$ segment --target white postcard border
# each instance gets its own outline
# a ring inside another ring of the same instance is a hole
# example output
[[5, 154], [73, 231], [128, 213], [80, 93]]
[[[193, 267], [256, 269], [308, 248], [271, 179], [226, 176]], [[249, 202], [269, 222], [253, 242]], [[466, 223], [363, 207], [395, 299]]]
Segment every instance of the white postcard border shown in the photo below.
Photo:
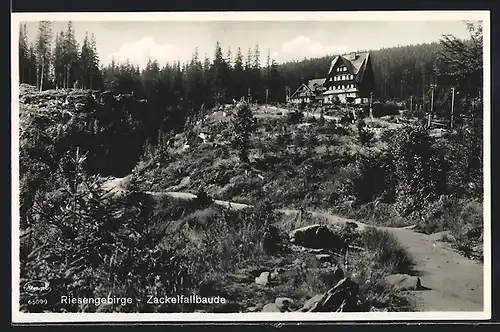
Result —
[[[12, 218], [12, 319], [12, 323], [60, 323], [121, 322], [283, 322], [316, 321], [320, 322], [353, 321], [444, 321], [482, 320], [491, 319], [491, 183], [490, 129], [491, 95], [490, 12], [485, 10], [475, 11], [371, 11], [349, 12], [178, 12], [164, 13], [160, 12], [142, 13], [11, 13], [11, 53], [12, 103], [11, 122]], [[451, 21], [466, 20], [483, 21], [484, 105], [484, 159], [483, 163], [484, 187], [484, 286], [483, 311], [477, 312], [372, 312], [350, 313], [238, 313], [230, 314], [178, 313], [160, 314], [138, 313], [127, 314], [113, 313], [20, 313], [19, 308], [19, 278], [20, 272], [19, 251], [19, 97], [18, 50], [19, 22], [24, 21], [40, 21], [38, 20], [61, 21], [180, 21], [329, 21]]]

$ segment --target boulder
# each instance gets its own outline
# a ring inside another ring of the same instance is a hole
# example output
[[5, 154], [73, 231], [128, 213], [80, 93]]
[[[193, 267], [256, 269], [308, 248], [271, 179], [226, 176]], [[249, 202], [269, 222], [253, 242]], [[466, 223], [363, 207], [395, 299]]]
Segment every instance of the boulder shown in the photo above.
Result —
[[385, 280], [387, 283], [393, 287], [398, 290], [417, 290], [421, 288], [422, 287], [420, 278], [418, 277], [405, 274], [394, 274], [386, 277]]
[[310, 299], [305, 302], [303, 306], [299, 311], [304, 312], [308, 312], [317, 305], [318, 302], [323, 298], [324, 294], [317, 294]]
[[269, 303], [263, 306], [262, 312], [281, 312], [277, 305], [274, 303]]
[[338, 282], [335, 286], [323, 294], [319, 294], [307, 301], [299, 311], [304, 312], [352, 312], [357, 310], [357, 296], [359, 291], [359, 287], [355, 282], [348, 278], [344, 278]]
[[256, 283], [263, 286], [267, 285], [269, 281], [270, 273], [271, 272], [262, 272], [259, 277], [255, 278], [255, 283]]
[[293, 299], [285, 297], [279, 297], [275, 299], [275, 304], [280, 311], [281, 312], [286, 312], [291, 311], [292, 306], [293, 308], [294, 303]]
[[326, 226], [317, 224], [312, 225], [293, 230], [289, 234], [291, 243], [300, 246], [308, 248], [317, 249], [325, 249], [337, 251], [341, 251], [345, 246], [344, 242], [340, 235], [334, 232]]

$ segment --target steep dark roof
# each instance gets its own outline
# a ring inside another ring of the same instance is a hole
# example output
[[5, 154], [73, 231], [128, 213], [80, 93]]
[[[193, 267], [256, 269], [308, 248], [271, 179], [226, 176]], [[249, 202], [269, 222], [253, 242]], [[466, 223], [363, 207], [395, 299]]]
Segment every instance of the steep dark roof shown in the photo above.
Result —
[[323, 89], [323, 84], [325, 83], [326, 79], [327, 78], [315, 78], [317, 79], [312, 79], [308, 81], [308, 86], [311, 91], [315, 91], [316, 89], [315, 85], [317, 85], [319, 89]]
[[350, 72], [357, 76], [359, 72], [362, 76], [357, 79], [361, 79], [366, 67], [369, 57], [369, 52], [364, 52], [362, 53], [355, 53], [355, 59], [353, 54], [349, 54], [335, 57], [331, 64], [328, 74], [329, 76], [332, 71], [336, 63], [340, 60], [348, 67]]
[[305, 84], [301, 84], [297, 90], [292, 94], [290, 98], [299, 97], [310, 97], [314, 95], [314, 94], [310, 88], [306, 85]]

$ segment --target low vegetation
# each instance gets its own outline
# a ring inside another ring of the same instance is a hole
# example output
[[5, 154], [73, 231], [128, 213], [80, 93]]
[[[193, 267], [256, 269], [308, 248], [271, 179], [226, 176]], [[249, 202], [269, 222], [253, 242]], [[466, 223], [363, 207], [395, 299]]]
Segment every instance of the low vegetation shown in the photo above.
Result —
[[[99, 83], [111, 91], [96, 91], [67, 88], [79, 78], [77, 68], [57, 67], [55, 80], [44, 74], [52, 57], [29, 55], [25, 44], [20, 58], [27, 63], [21, 80], [38, 86], [20, 85], [20, 168], [21, 286], [30, 280], [49, 280], [51, 287], [46, 306], [32, 306], [22, 291], [21, 304], [22, 311], [81, 312], [236, 312], [259, 311], [278, 297], [291, 297], [295, 311], [312, 298], [335, 288], [346, 276], [356, 284], [356, 310], [415, 310], [409, 293], [392, 288], [386, 281], [387, 275], [413, 273], [413, 259], [391, 233], [371, 226], [361, 230], [336, 226], [308, 212], [335, 214], [375, 226], [398, 226], [415, 225], [418, 232], [437, 233], [467, 257], [482, 259], [483, 235], [483, 150], [480, 87], [470, 86], [467, 74], [476, 80], [480, 68], [475, 56], [471, 75], [467, 59], [457, 52], [469, 46], [448, 38], [442, 42], [453, 70], [450, 75], [463, 92], [457, 100], [463, 112], [458, 125], [437, 135], [427, 127], [422, 114], [425, 104], [400, 116], [401, 103], [376, 103], [374, 121], [362, 110], [355, 119], [351, 111], [334, 108], [321, 110], [321, 117], [310, 116], [304, 112], [233, 101], [234, 106], [222, 104], [228, 96], [243, 96], [248, 89], [239, 84], [226, 94], [220, 77], [205, 75], [229, 72], [218, 44], [215, 62], [202, 69], [198, 58], [194, 58], [186, 73], [179, 64], [161, 69], [151, 61], [142, 74], [133, 65], [109, 66]], [[291, 243], [289, 233], [298, 228], [322, 223], [341, 243], [339, 252], [320, 253]], [[168, 296], [174, 294], [194, 294], [226, 297], [230, 302], [217, 305], [147, 305], [148, 296]], [[60, 295], [87, 297], [131, 297], [134, 301], [123, 306], [62, 306]], [[125, 176], [131, 174], [124, 193], [117, 195], [103, 190], [104, 175]], [[150, 193], [167, 191], [197, 194], [197, 198], [188, 201]], [[216, 199], [253, 205], [236, 211], [217, 205]], [[269, 84], [281, 88], [277, 63], [269, 67]], [[82, 87], [94, 87], [93, 75], [100, 76], [98, 71], [87, 77]], [[41, 40], [39, 53], [50, 49], [48, 39]], [[40, 27], [40, 39], [51, 27], [45, 22]], [[28, 73], [40, 66], [35, 83]], [[97, 70], [96, 64], [82, 63], [85, 70]], [[59, 83], [67, 89], [42, 91]], [[280, 102], [280, 96], [271, 94], [273, 103]], [[267, 272], [269, 280], [258, 279]], [[333, 261], [320, 261], [326, 255]], [[257, 79], [252, 84], [262, 86]]]
[[[98, 177], [88, 175], [81, 170], [86, 158], [77, 154], [60, 165], [68, 171], [60, 174], [56, 189], [47, 193], [34, 210], [35, 219], [26, 227], [21, 243], [22, 281], [50, 279], [52, 289], [47, 306], [30, 307], [25, 297], [21, 298], [22, 309], [33, 312], [49, 311], [62, 312], [191, 312], [195, 310], [214, 312], [236, 312], [262, 306], [280, 296], [292, 297], [299, 304], [319, 293], [327, 291], [338, 281], [326, 270], [319, 269], [320, 265], [311, 254], [293, 252], [287, 245], [289, 228], [301, 225], [287, 225], [285, 216], [278, 214], [268, 201], [252, 209], [233, 211], [218, 207], [200, 195], [196, 200], [180, 201], [166, 196], [154, 198], [148, 195], [131, 192], [122, 197], [106, 196]], [[392, 310], [409, 310], [398, 305], [404, 301], [409, 307], [408, 299], [390, 288], [383, 280], [386, 275], [406, 271], [411, 261], [389, 233], [372, 229], [360, 233], [358, 243], [366, 252], [352, 254], [342, 266], [352, 279], [360, 283], [359, 306], [364, 309], [381, 308]], [[145, 302], [149, 295], [164, 297], [167, 292], [174, 294], [198, 294], [202, 296], [224, 296], [229, 302], [223, 305], [149, 305]], [[79, 297], [105, 297], [111, 294], [118, 297], [131, 297], [135, 301], [126, 305], [76, 305], [69, 307], [60, 303], [60, 295]], [[274, 286], [263, 289], [252, 283], [253, 279], [262, 271], [278, 268], [280, 278]], [[270, 254], [263, 241], [270, 226], [276, 230], [273, 241], [280, 244], [279, 248]], [[299, 266], [294, 261], [298, 259], [302, 262]], [[309, 222], [304, 218], [302, 225]]]

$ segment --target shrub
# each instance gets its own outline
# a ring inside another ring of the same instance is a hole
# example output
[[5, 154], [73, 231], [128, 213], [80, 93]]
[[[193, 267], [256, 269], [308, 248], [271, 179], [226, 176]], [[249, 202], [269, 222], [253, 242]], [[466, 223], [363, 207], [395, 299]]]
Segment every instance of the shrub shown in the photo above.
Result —
[[233, 136], [232, 141], [233, 147], [237, 149], [239, 157], [242, 162], [248, 162], [248, 157], [250, 146], [250, 135], [255, 129], [256, 124], [255, 119], [250, 108], [248, 104], [243, 104], [238, 107], [235, 117], [232, 122], [232, 126]]
[[387, 129], [382, 131], [380, 138], [381, 141], [388, 144], [392, 143], [396, 136], [397, 132], [396, 130], [392, 129]]
[[476, 200], [474, 200], [466, 203], [462, 208], [455, 223], [452, 224], [450, 228], [450, 234], [452, 235], [454, 244], [457, 249], [462, 252], [465, 256], [470, 257], [478, 258], [482, 260], [483, 256], [483, 247], [482, 249], [484, 232], [483, 207], [483, 203]]
[[399, 211], [405, 216], [415, 212], [422, 211], [425, 206], [431, 201], [438, 197], [446, 191], [445, 184], [446, 179], [445, 174], [443, 157], [433, 145], [427, 130], [422, 127], [417, 127], [407, 126], [399, 131], [395, 136], [392, 143], [389, 147], [394, 163], [394, 173], [397, 180], [397, 206]]
[[292, 111], [287, 114], [287, 122], [290, 124], [296, 124], [301, 123], [304, 117], [303, 113], [300, 111]]
[[374, 103], [373, 106], [373, 113], [374, 117], [380, 117], [388, 115], [395, 115], [399, 114], [399, 110], [400, 108], [397, 104], [391, 103]]
[[359, 141], [361, 145], [366, 146], [370, 144], [373, 140], [374, 136], [375, 133], [367, 128], [365, 123], [362, 119], [357, 122], [358, 136], [358, 141]]
[[482, 258], [483, 228], [483, 205], [479, 200], [467, 199], [461, 199], [449, 196], [442, 196], [440, 199], [430, 204], [417, 224], [418, 229], [426, 233], [431, 233], [449, 230], [449, 239], [457, 249], [467, 256]]
[[369, 227], [361, 233], [361, 242], [366, 249], [371, 255], [376, 268], [383, 271], [387, 271], [388, 274], [399, 273], [411, 273], [414, 263], [411, 257], [407, 251], [399, 242], [396, 237], [387, 231], [378, 229], [373, 227]]
[[459, 197], [483, 197], [483, 146], [481, 132], [469, 127], [465, 127], [448, 134], [440, 141], [440, 145], [443, 150], [448, 168], [447, 185], [449, 194]]

